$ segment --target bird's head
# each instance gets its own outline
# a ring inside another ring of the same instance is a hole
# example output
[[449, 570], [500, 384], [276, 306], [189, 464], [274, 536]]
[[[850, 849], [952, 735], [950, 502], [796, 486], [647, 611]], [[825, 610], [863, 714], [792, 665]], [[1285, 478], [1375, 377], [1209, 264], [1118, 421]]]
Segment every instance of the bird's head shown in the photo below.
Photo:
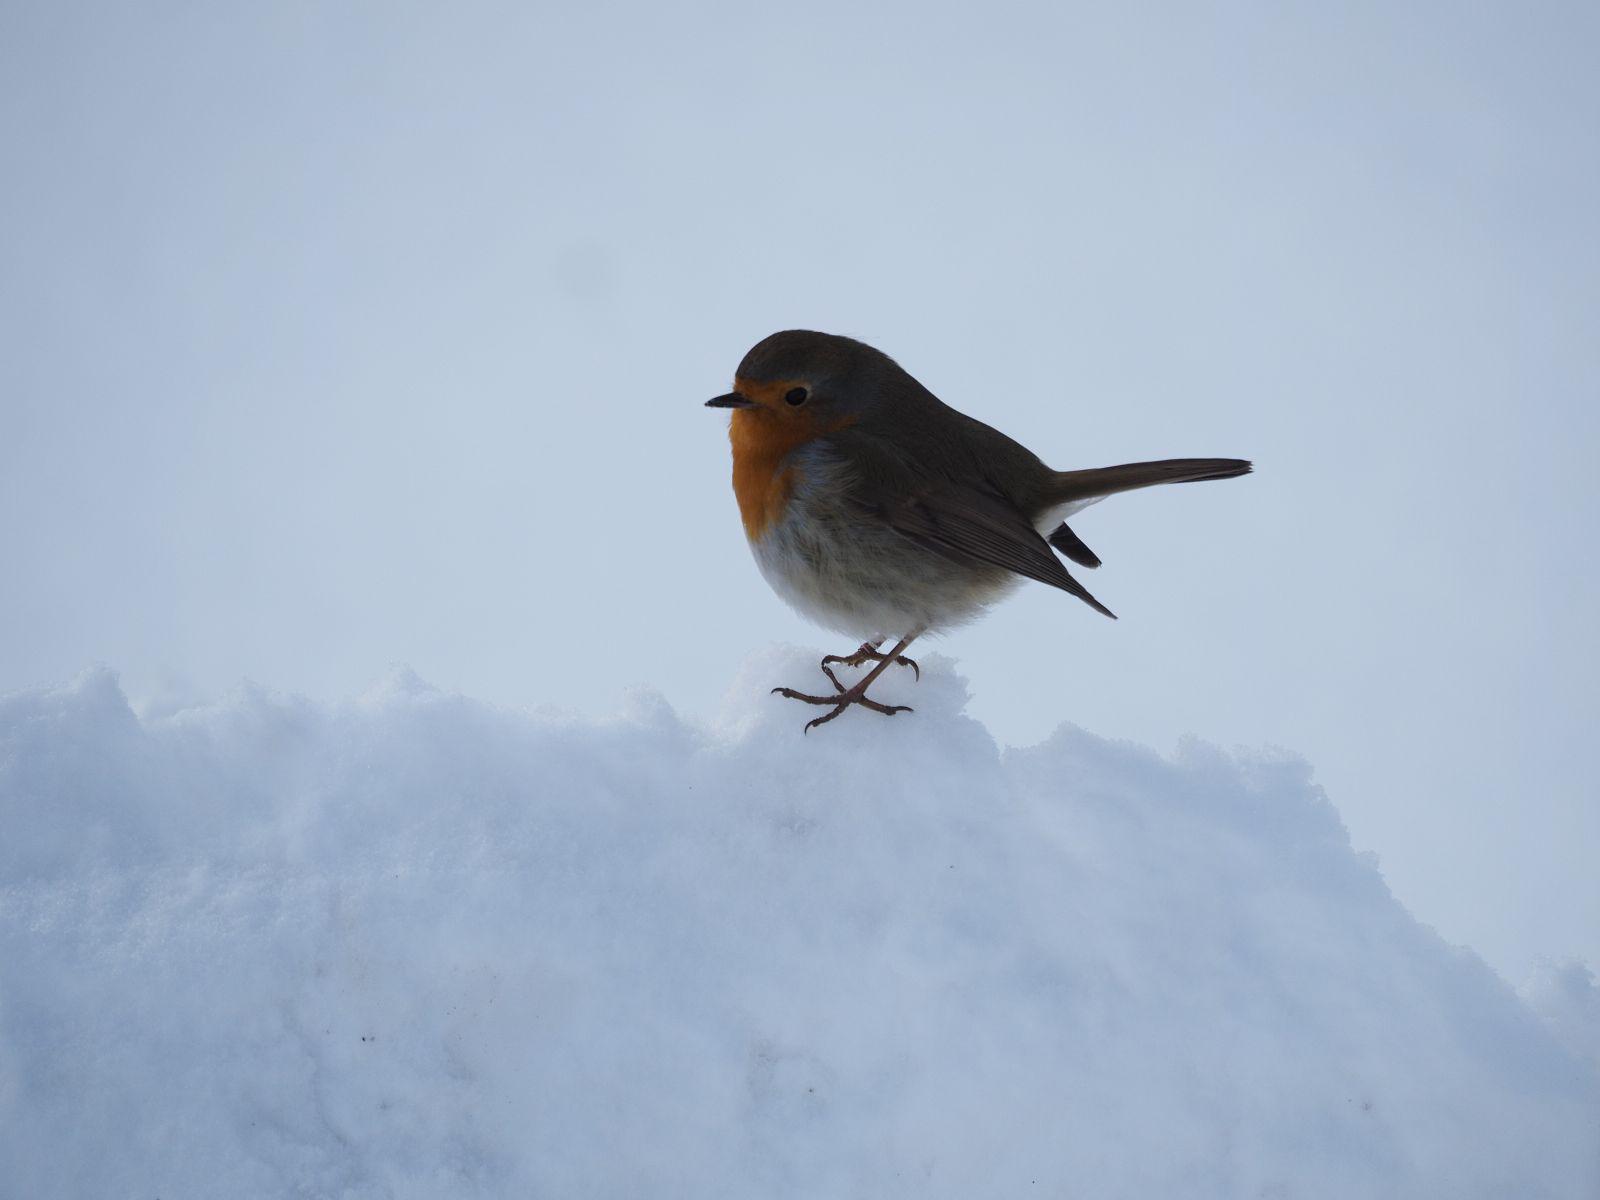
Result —
[[781, 422], [785, 428], [821, 432], [846, 427], [867, 415], [882, 390], [881, 383], [889, 374], [901, 371], [887, 356], [865, 344], [846, 337], [805, 330], [790, 330], [774, 333], [756, 344], [744, 357], [735, 373], [734, 390], [705, 402], [707, 406], [743, 410], [765, 422]]

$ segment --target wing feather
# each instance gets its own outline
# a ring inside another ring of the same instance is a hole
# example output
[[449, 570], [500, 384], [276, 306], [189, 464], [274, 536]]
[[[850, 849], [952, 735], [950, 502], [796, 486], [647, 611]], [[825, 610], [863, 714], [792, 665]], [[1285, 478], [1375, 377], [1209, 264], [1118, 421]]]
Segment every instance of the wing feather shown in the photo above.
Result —
[[877, 438], [852, 431], [838, 436], [840, 443], [849, 438], [846, 457], [858, 471], [852, 485], [856, 501], [903, 536], [929, 550], [962, 564], [981, 563], [1008, 570], [1068, 592], [1108, 617], [1116, 617], [1069, 573], [1021, 510], [988, 480], [933, 477], [919, 471]]

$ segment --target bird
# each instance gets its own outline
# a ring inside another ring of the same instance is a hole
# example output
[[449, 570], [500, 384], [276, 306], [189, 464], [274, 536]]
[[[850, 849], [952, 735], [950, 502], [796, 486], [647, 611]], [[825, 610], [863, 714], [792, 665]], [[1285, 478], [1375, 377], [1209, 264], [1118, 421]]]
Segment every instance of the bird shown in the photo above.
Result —
[[[773, 333], [752, 346], [735, 371], [733, 390], [704, 402], [709, 407], [731, 410], [732, 484], [745, 534], [761, 574], [784, 601], [813, 622], [862, 642], [850, 655], [827, 655], [819, 665], [834, 689], [821, 695], [776, 686], [774, 694], [831, 710], [805, 724], [805, 733], [858, 706], [890, 717], [911, 707], [879, 703], [866, 690], [892, 664], [921, 670], [904, 652], [916, 638], [968, 624], [1027, 579], [1059, 588], [1108, 618], [1116, 617], [1068, 571], [1057, 553], [1079, 567], [1097, 568], [1102, 561], [1065, 522], [1077, 511], [1111, 494], [1160, 484], [1226, 479], [1251, 473], [1251, 461], [1232, 458], [1182, 458], [1067, 471], [1054, 470], [1016, 440], [944, 403], [887, 354], [851, 337], [794, 328]], [[874, 665], [858, 682], [846, 688], [832, 667]]]

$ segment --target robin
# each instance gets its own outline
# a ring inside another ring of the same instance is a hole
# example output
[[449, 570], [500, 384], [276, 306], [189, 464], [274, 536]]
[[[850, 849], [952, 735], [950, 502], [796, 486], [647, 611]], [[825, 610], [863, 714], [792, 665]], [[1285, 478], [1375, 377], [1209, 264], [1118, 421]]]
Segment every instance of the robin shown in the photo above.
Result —
[[[1152, 485], [1229, 478], [1250, 473], [1251, 462], [1226, 458], [1177, 459], [1057, 472], [1012, 438], [946, 405], [887, 355], [857, 340], [818, 332], [790, 329], [757, 342], [738, 365], [733, 391], [707, 401], [707, 406], [730, 409], [733, 485], [747, 539], [765, 580], [796, 610], [824, 627], [863, 639], [856, 652], [825, 657], [820, 664], [835, 691], [819, 697], [781, 686], [774, 693], [831, 710], [806, 724], [805, 730], [832, 720], [854, 704], [889, 716], [910, 708], [876, 702], [865, 693], [891, 663], [920, 669], [903, 653], [916, 637], [971, 622], [1026, 577], [1059, 588], [1113, 620], [1116, 616], [1072, 576], [1051, 548], [1082, 567], [1095, 568], [1102, 562], [1066, 524], [1066, 518], [1107, 495]], [[870, 664], [872, 669], [850, 688], [839, 681], [832, 666]], [[891, 634], [900, 637], [889, 650], [880, 649]]]

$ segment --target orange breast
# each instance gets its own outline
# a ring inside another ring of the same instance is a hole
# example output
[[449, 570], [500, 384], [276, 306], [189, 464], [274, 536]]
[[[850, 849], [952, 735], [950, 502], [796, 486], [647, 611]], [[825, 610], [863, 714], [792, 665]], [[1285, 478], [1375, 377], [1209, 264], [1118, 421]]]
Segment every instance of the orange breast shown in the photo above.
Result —
[[809, 422], [787, 419], [764, 407], [749, 407], [732, 412], [729, 430], [733, 454], [733, 485], [747, 538], [752, 541], [759, 540], [782, 516], [791, 497], [794, 483], [793, 469], [782, 466], [784, 457], [816, 435]]

